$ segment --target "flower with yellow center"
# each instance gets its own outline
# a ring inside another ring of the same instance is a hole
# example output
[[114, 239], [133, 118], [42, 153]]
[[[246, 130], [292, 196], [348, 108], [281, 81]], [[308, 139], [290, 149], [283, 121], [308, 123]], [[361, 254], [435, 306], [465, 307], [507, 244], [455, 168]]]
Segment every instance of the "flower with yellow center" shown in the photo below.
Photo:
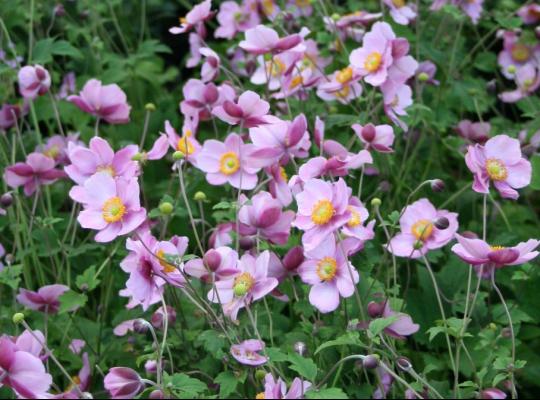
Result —
[[498, 245], [496, 246], [490, 246], [490, 249], [493, 251], [497, 251], [504, 250], [506, 247]]
[[187, 24], [187, 19], [184, 17], [179, 17], [180, 26], [181, 25]]
[[526, 45], [518, 43], [513, 46], [511, 51], [511, 55], [513, 59], [514, 60], [521, 63], [525, 62], [530, 59], [531, 53], [529, 49]]
[[111, 165], [103, 165], [97, 167], [96, 172], [105, 172], [109, 174], [109, 175], [113, 177], [116, 176], [116, 172], [113, 166]]
[[177, 147], [177, 151], [181, 152], [185, 155], [190, 155], [194, 153], [195, 149], [190, 139], [189, 139], [192, 135], [192, 131], [188, 129], [189, 130], [186, 130], [183, 136], [178, 140]]
[[262, 5], [262, 9], [266, 16], [268, 16], [272, 15], [275, 6], [273, 0], [262, 0], [261, 5]]
[[362, 222], [360, 214], [356, 209], [350, 206], [349, 205], [348, 210], [351, 214], [351, 217], [347, 223], [347, 226], [351, 228], [361, 225]]
[[303, 84], [303, 77], [300, 75], [296, 75], [291, 81], [289, 85], [290, 90], [291, 89], [294, 89], [299, 86]]
[[237, 172], [240, 168], [240, 160], [235, 152], [226, 152], [221, 156], [220, 161], [220, 169], [219, 167], [220, 172], [226, 175], [231, 175]]
[[329, 257], [325, 257], [317, 263], [317, 268], [316, 272], [321, 281], [328, 282], [332, 281], [336, 275], [337, 269], [337, 262], [335, 258]]
[[349, 85], [345, 85], [341, 90], [334, 92], [334, 95], [339, 98], [346, 99], [348, 96], [350, 92], [350, 87]]
[[176, 267], [172, 264], [167, 262], [165, 258], [166, 255], [164, 251], [160, 249], [156, 254], [157, 258], [158, 256], [159, 264], [163, 267], [162, 271], [167, 274], [174, 273], [172, 272], [176, 271]]
[[50, 158], [55, 159], [59, 156], [60, 152], [60, 150], [58, 146], [57, 145], [53, 145], [48, 149], [43, 152], [44, 155]]
[[485, 165], [486, 171], [490, 179], [494, 181], [504, 181], [508, 177], [508, 173], [507, 169], [502, 161], [498, 159], [491, 158], [487, 160]]
[[281, 76], [285, 70], [285, 64], [278, 58], [273, 56], [272, 60], [266, 62], [266, 71], [267, 75], [275, 78]]
[[343, 84], [347, 83], [352, 79], [353, 75], [353, 69], [349, 66], [339, 71], [336, 75], [336, 79], [339, 83]]
[[280, 176], [281, 177], [283, 181], [288, 182], [288, 176], [284, 168], [280, 166], [279, 170]]
[[404, 7], [406, 3], [405, 0], [392, 0], [393, 5], [397, 8], [400, 8]]
[[364, 69], [371, 73], [372, 73], [378, 70], [381, 64], [382, 60], [382, 55], [378, 52], [374, 52], [370, 53], [366, 58], [364, 64]]
[[245, 272], [238, 276], [234, 279], [233, 288], [233, 292], [236, 297], [241, 297], [247, 294], [252, 288], [255, 284], [255, 280], [251, 274], [247, 272]]
[[417, 240], [421, 241], [425, 241], [432, 235], [434, 226], [432, 222], [426, 219], [422, 219], [413, 224], [411, 230], [412, 234], [416, 237]]
[[119, 197], [116, 196], [109, 199], [103, 204], [102, 209], [102, 215], [104, 220], [109, 223], [113, 223], [121, 221], [126, 212], [126, 207], [122, 201]]
[[324, 199], [318, 201], [313, 207], [311, 215], [311, 220], [317, 225], [323, 225], [329, 222], [332, 218], [334, 216], [335, 210], [332, 203], [328, 199]]
[[261, 392], [256, 395], [256, 399], [260, 400], [264, 400], [265, 398], [265, 393], [263, 392]]

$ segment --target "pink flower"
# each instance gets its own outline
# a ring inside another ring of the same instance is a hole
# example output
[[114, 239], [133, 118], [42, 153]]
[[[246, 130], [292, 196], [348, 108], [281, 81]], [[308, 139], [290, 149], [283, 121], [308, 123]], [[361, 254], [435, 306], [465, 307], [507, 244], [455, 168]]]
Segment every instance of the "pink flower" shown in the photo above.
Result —
[[70, 351], [74, 354], [79, 355], [84, 347], [86, 346], [86, 342], [84, 340], [78, 339], [73, 339], [70, 344], [69, 347]]
[[242, 196], [240, 201], [242, 205], [239, 211], [238, 217], [241, 224], [242, 233], [245, 235], [257, 235], [273, 244], [282, 245], [287, 243], [290, 233], [291, 224], [296, 214], [292, 211], [287, 211], [283, 212], [281, 203], [272, 197], [270, 193], [262, 191], [251, 198], [249, 202], [246, 196]]
[[55, 314], [58, 312], [60, 304], [59, 297], [70, 289], [64, 285], [54, 284], [56, 285], [43, 286], [36, 292], [31, 291], [21, 288], [16, 298], [20, 304], [30, 309], [51, 314]]
[[269, 122], [268, 113], [270, 106], [266, 101], [262, 100], [258, 94], [252, 91], [246, 91], [240, 95], [236, 103], [230, 100], [225, 100], [222, 105], [215, 107], [211, 113], [223, 121], [231, 125], [236, 125], [240, 124], [244, 128], [252, 128]]
[[333, 233], [344, 225], [349, 221], [351, 214], [348, 210], [348, 205], [351, 189], [347, 187], [346, 183], [341, 178], [335, 183], [330, 183], [317, 179], [312, 179], [306, 182], [304, 186], [303, 191], [295, 196], [298, 204], [298, 213], [292, 225], [304, 231], [302, 239], [303, 245], [306, 251], [310, 251], [316, 248], [326, 241], [334, 241]]
[[66, 165], [70, 163], [70, 162], [67, 150], [70, 143], [72, 143], [75, 145], [83, 145], [83, 143], [78, 139], [80, 134], [76, 133], [74, 134], [70, 134], [66, 137], [61, 135], [55, 135], [47, 139], [44, 145], [38, 146], [36, 149], [37, 152], [40, 152], [49, 157], [55, 160], [56, 163]]
[[337, 244], [333, 239], [320, 246], [306, 253], [306, 259], [298, 269], [298, 273], [304, 283], [311, 285], [309, 296], [309, 302], [322, 313], [327, 313], [336, 310], [339, 305], [340, 297], [348, 298], [354, 294], [355, 285], [359, 280], [359, 276], [357, 271], [348, 260], [349, 242], [345, 241]]
[[66, 99], [74, 104], [84, 112], [91, 114], [111, 124], [124, 124], [129, 122], [130, 107], [125, 94], [119, 86], [115, 84], [106, 85], [102, 85], [101, 81], [94, 79], [90, 79], [84, 86], [79, 95], [71, 95]]
[[389, 125], [380, 125], [374, 126], [372, 123], [362, 126], [358, 124], [353, 124], [352, 128], [363, 144], [366, 149], [368, 150], [372, 149], [378, 152], [385, 153], [393, 152], [392, 146], [395, 138], [393, 128]]
[[34, 66], [26, 66], [21, 68], [18, 73], [18, 81], [20, 94], [26, 99], [34, 99], [39, 96], [44, 95], [49, 89], [51, 85], [51, 78], [48, 71], [40, 65], [36, 65]]
[[430, 9], [435, 11], [441, 9], [444, 5], [449, 3], [460, 7], [471, 19], [474, 24], [477, 24], [482, 12], [483, 8], [483, 0], [433, 0], [433, 3]]
[[489, 389], [485, 389], [480, 392], [480, 398], [483, 399], [506, 399], [507, 397], [506, 393], [496, 388], [487, 388]]
[[295, 378], [291, 384], [289, 391], [288, 392], [286, 384], [279, 376], [277, 380], [275, 380], [272, 374], [268, 373], [265, 377], [265, 391], [260, 395], [264, 394], [264, 399], [303, 399], [305, 394], [312, 386], [311, 382], [307, 381], [303, 381], [299, 378]]
[[251, 339], [242, 342], [242, 343], [231, 346], [231, 353], [234, 358], [240, 363], [244, 365], [253, 366], [259, 366], [264, 364], [268, 362], [268, 358], [259, 353], [264, 350], [265, 346], [264, 342], [255, 339]]
[[416, 73], [416, 79], [422, 83], [430, 84], [437, 86], [441, 83], [435, 79], [435, 75], [437, 71], [437, 67], [433, 62], [429, 61], [422, 61], [418, 66]]
[[190, 117], [194, 117], [196, 122], [199, 120], [207, 120], [212, 118], [212, 110], [226, 101], [233, 101], [236, 95], [235, 91], [231, 86], [224, 84], [218, 87], [212, 82], [206, 84], [200, 80], [194, 79], [190, 79], [183, 87], [184, 100], [180, 104], [182, 114]]
[[538, 62], [538, 58], [540, 55], [540, 47], [537, 45], [533, 47], [523, 42], [517, 33], [512, 31], [503, 31], [501, 35], [503, 39], [503, 49], [498, 56], [498, 62], [501, 68], [501, 71], [504, 76], [509, 79], [514, 79], [518, 70], [526, 66], [536, 67]]
[[197, 66], [201, 60], [201, 56], [200, 49], [204, 46], [204, 42], [202, 38], [196, 33], [193, 32], [189, 34], [190, 56], [186, 61], [186, 68], [193, 68]]
[[195, 165], [197, 165], [197, 158], [202, 148], [199, 142], [194, 137], [197, 129], [197, 125], [195, 125], [193, 118], [187, 117], [184, 121], [184, 125], [182, 129], [182, 136], [178, 135], [177, 131], [173, 128], [169, 121], [165, 121], [165, 130], [167, 139], [169, 144], [175, 151], [179, 151], [184, 154], [186, 160]]
[[214, 15], [211, 11], [211, 0], [206, 0], [201, 3], [194, 6], [191, 11], [188, 12], [185, 17], [182, 17], [179, 19], [180, 23], [180, 27], [173, 27], [169, 29], [169, 32], [173, 34], [181, 34], [189, 31], [195, 28], [201, 37], [205, 37], [206, 33], [204, 22], [212, 17]]
[[174, 325], [176, 321], [176, 312], [174, 308], [170, 306], [166, 307], [166, 314], [163, 307], [158, 308], [154, 313], [151, 318], [151, 323], [154, 328], [159, 329], [164, 329], [165, 318], [168, 322], [168, 326]]
[[219, 25], [215, 32], [215, 38], [233, 39], [238, 32], [244, 32], [260, 23], [260, 18], [258, 13], [253, 11], [248, 1], [241, 5], [234, 1], [226, 1], [221, 4], [219, 13], [217, 14], [217, 18]]
[[299, 172], [299, 177], [305, 182], [311, 179], [327, 175], [335, 177], [348, 176], [351, 170], [360, 168], [362, 166], [373, 162], [371, 155], [367, 150], [362, 150], [357, 154], [353, 153], [349, 153], [347, 149], [338, 142], [331, 140], [324, 140], [323, 150], [330, 156], [329, 160], [323, 157], [316, 157], [312, 158], [300, 167]]
[[272, 277], [268, 277], [268, 267], [270, 259], [270, 251], [265, 251], [256, 258], [249, 254], [245, 254], [240, 260], [237, 267], [237, 273], [230, 279], [222, 280], [215, 283], [215, 290], [208, 291], [208, 299], [213, 302], [222, 304], [224, 313], [233, 320], [237, 320], [238, 311], [242, 308], [262, 298], [274, 290], [278, 285], [278, 280]]
[[516, 71], [515, 81], [517, 85], [517, 89], [501, 93], [499, 97], [503, 102], [510, 103], [514, 103], [522, 99], [527, 97], [537, 91], [540, 86], [540, 73], [538, 67], [529, 65], [526, 65]]
[[88, 179], [83, 186], [77, 186], [71, 189], [70, 196], [75, 201], [83, 204], [84, 208], [79, 215], [78, 220], [83, 228], [98, 230], [95, 240], [99, 242], [110, 242], [119, 236], [129, 234], [139, 227], [146, 219], [146, 210], [140, 206], [139, 196], [140, 192], [139, 185], [135, 177], [129, 180], [120, 178], [115, 180], [111, 175], [105, 172], [99, 172]]
[[[426, 254], [430, 250], [438, 249], [444, 246], [452, 240], [458, 227], [457, 214], [443, 210], [438, 210], [425, 198], [417, 201], [406, 207], [400, 219], [400, 224], [401, 232], [394, 236], [386, 246], [390, 252], [399, 257], [418, 258]], [[439, 229], [435, 224], [440, 218], [444, 218], [448, 220], [449, 224], [445, 229]]]
[[392, 121], [394, 123], [400, 126], [403, 130], [407, 130], [407, 125], [399, 117], [407, 115], [406, 109], [413, 103], [412, 96], [412, 90], [409, 86], [404, 84], [396, 85], [391, 82], [382, 86], [384, 102], [384, 109], [386, 114]]
[[288, 185], [288, 178], [287, 174], [285, 170], [282, 166], [276, 164], [264, 169], [271, 178], [270, 182], [268, 184], [268, 189], [274, 198], [278, 199], [285, 208], [291, 204], [293, 199], [291, 191]]
[[467, 140], [473, 143], [483, 144], [489, 139], [491, 127], [490, 123], [484, 122], [472, 122], [469, 120], [461, 120], [456, 128], [457, 133], [462, 137]]
[[215, 228], [209, 239], [208, 243], [209, 247], [214, 248], [218, 248], [222, 246], [228, 246], [233, 243], [233, 239], [231, 235], [235, 228], [235, 224], [231, 222], [226, 223], [218, 224]]
[[417, 332], [420, 328], [418, 324], [413, 323], [412, 318], [405, 313], [397, 312], [391, 309], [388, 299], [387, 299], [382, 303], [370, 302], [368, 305], [368, 312], [371, 318], [396, 318], [395, 322], [394, 322], [384, 329], [385, 333], [397, 339], [405, 339], [406, 336], [409, 336]]
[[237, 274], [238, 253], [229, 247], [224, 246], [208, 250], [202, 259], [194, 259], [187, 262], [184, 269], [187, 274], [202, 280], [207, 283], [211, 283], [215, 281], [228, 279]]
[[478, 144], [469, 146], [465, 159], [468, 167], [474, 176], [473, 190], [479, 193], [489, 193], [490, 180], [492, 182], [503, 198], [517, 199], [519, 195], [515, 189], [519, 189], [525, 187], [530, 183], [532, 174], [531, 164], [522, 155], [519, 141], [506, 135], [497, 135], [486, 142], [484, 146]]
[[65, 99], [71, 94], [75, 93], [76, 89], [76, 80], [75, 73], [73, 72], [68, 72], [63, 78], [62, 83], [59, 89], [58, 93], [56, 97], [59, 99]]
[[210, 48], [208, 47], [203, 47], [199, 50], [201, 55], [205, 57], [205, 60], [202, 66], [201, 71], [201, 80], [206, 83], [214, 80], [218, 77], [221, 63], [219, 55]]
[[70, 178], [79, 185], [83, 185], [90, 177], [99, 172], [104, 172], [115, 178], [122, 178], [128, 180], [139, 175], [139, 167], [137, 163], [132, 160], [133, 156], [138, 153], [138, 146], [134, 145], [129, 145], [115, 153], [107, 141], [99, 137], [93, 137], [89, 143], [89, 148], [71, 142], [68, 146], [68, 155], [71, 165], [65, 167], [65, 171]]
[[365, 242], [374, 239], [374, 229], [375, 221], [373, 220], [368, 223], [369, 214], [367, 209], [357, 197], [351, 196], [349, 203], [348, 209], [351, 214], [351, 216], [347, 223], [342, 227], [342, 233], [347, 237], [356, 239], [358, 242], [354, 252], [363, 249]]
[[373, 86], [380, 86], [385, 82], [388, 76], [388, 68], [393, 64], [392, 47], [392, 43], [396, 37], [390, 25], [384, 22], [376, 22], [370, 31], [363, 37], [363, 47], [351, 51], [350, 60], [351, 65], [364, 77], [365, 81]]
[[277, 163], [285, 165], [289, 162], [290, 158], [304, 158], [308, 156], [311, 144], [307, 127], [307, 123], [305, 115], [301, 114], [292, 121], [277, 121], [271, 124], [255, 127], [250, 129], [249, 134], [254, 146], [254, 150], [251, 156], [251, 162], [255, 165], [262, 167], [267, 167]]
[[14, 125], [21, 114], [21, 108], [17, 105], [13, 105], [5, 103], [0, 109], [0, 129], [5, 130], [9, 129]]
[[[38, 354], [25, 346], [22, 347], [19, 339], [30, 334], [26, 331], [14, 343], [9, 337], [5, 336], [0, 337], [0, 387], [5, 386], [9, 387], [15, 391], [18, 397], [23, 398], [46, 398], [52, 383], [52, 379], [51, 375], [47, 373], [42, 361], [39, 357], [40, 348]], [[35, 331], [42, 339], [44, 342], [44, 337], [39, 331]]]
[[250, 29], [245, 32], [245, 39], [239, 43], [239, 47], [250, 53], [255, 54], [278, 53], [293, 49], [296, 51], [302, 51], [306, 48], [302, 43], [303, 37], [299, 34], [293, 34], [280, 39], [276, 31], [263, 25], [259, 25]]
[[524, 6], [517, 10], [517, 15], [522, 19], [524, 24], [531, 25], [537, 24], [540, 20], [540, 4], [529, 4]]
[[130, 399], [136, 397], [144, 388], [144, 384], [137, 372], [129, 368], [123, 367], [115, 367], [110, 369], [104, 380], [104, 384], [105, 388], [109, 393], [113, 399]]
[[151, 149], [147, 152], [145, 151], [141, 151], [141, 157], [140, 161], [144, 164], [148, 160], [160, 160], [166, 155], [169, 148], [169, 143], [168, 138], [165, 134], [160, 134], [160, 135], [153, 144]]
[[416, 11], [416, 5], [412, 4], [408, 5], [404, 0], [384, 0], [384, 2], [390, 9], [390, 14], [393, 20], [398, 24], [403, 25], [407, 25], [416, 19], [417, 12]]
[[362, 87], [359, 82], [360, 75], [354, 71], [352, 67], [347, 67], [343, 69], [336, 71], [325, 81], [321, 81], [317, 88], [317, 95], [322, 99], [326, 101], [332, 101], [336, 100], [343, 104], [347, 104], [352, 100], [361, 96], [362, 92]]
[[197, 167], [206, 173], [206, 180], [212, 185], [221, 185], [228, 183], [235, 188], [245, 190], [249, 190], [254, 189], [257, 183], [257, 172], [261, 169], [249, 165], [249, 157], [252, 151], [253, 146], [244, 144], [240, 136], [233, 133], [226, 138], [224, 143], [214, 140], [208, 140], [204, 143], [203, 148], [197, 158]]
[[[458, 241], [452, 248], [453, 252], [464, 261], [474, 266], [484, 265], [482, 277], [489, 279], [495, 270], [508, 266], [519, 265], [530, 261], [538, 256], [539, 252], [535, 250], [540, 244], [539, 240], [531, 239], [526, 242], [522, 242], [513, 247], [491, 246], [483, 240], [477, 239], [472, 239], [456, 234], [455, 236]], [[475, 267], [478, 273], [480, 269]]]
[[273, 91], [279, 89], [287, 79], [287, 76], [291, 75], [296, 64], [302, 57], [301, 53], [291, 51], [287, 51], [270, 57], [266, 57], [262, 55], [257, 56], [258, 67], [252, 75], [250, 79], [251, 82], [258, 85], [267, 85], [268, 89]]
[[30, 196], [35, 193], [38, 188], [42, 185], [49, 185], [55, 182], [59, 179], [65, 177], [65, 173], [61, 170], [55, 169], [55, 161], [52, 159], [40, 153], [32, 153], [27, 156], [25, 163], [20, 162], [6, 168], [4, 174], [4, 179], [7, 185], [13, 188], [23, 186], [25, 195]]

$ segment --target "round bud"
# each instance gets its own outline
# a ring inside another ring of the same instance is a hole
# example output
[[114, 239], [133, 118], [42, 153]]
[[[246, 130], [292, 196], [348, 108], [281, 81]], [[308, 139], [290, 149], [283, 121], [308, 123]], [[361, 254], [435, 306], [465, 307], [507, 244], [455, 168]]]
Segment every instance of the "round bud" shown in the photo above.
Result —
[[13, 264], [13, 263], [15, 260], [15, 258], [13, 254], [9, 253], [7, 254], [6, 254], [4, 258], [5, 262], [9, 265]]
[[488, 328], [491, 330], [495, 331], [497, 330], [497, 326], [496, 324], [492, 322], [492, 324], [491, 322], [488, 326]]
[[440, 230], [444, 230], [448, 228], [450, 223], [447, 217], [439, 217], [435, 222], [434, 224], [436, 228]]
[[494, 94], [497, 92], [497, 83], [495, 79], [491, 80], [486, 84], [486, 89], [489, 93]]
[[501, 330], [501, 335], [502, 337], [507, 339], [512, 337], [512, 332], [510, 328], [508, 327], [506, 327]]
[[265, 377], [266, 376], [266, 372], [264, 370], [260, 369], [257, 369], [255, 373], [255, 377], [258, 381], [262, 381]]
[[219, 267], [222, 261], [221, 256], [219, 252], [213, 249], [211, 249], [207, 251], [203, 257], [203, 261], [205, 265], [206, 266], [211, 270], [215, 272]]
[[412, 367], [410, 360], [405, 357], [399, 357], [396, 361], [398, 368], [405, 372], [409, 371]]
[[173, 204], [172, 204], [169, 202], [164, 202], [159, 205], [159, 209], [161, 213], [165, 215], [169, 215], [173, 212], [174, 208]]
[[12, 318], [13, 323], [15, 324], [19, 324], [24, 321], [25, 317], [23, 313], [15, 313]]
[[183, 152], [179, 151], [175, 151], [172, 156], [173, 158], [173, 160], [177, 161], [181, 160], [185, 157]]
[[294, 343], [294, 351], [301, 356], [303, 356], [306, 354], [307, 348], [306, 344], [303, 342], [299, 342], [301, 341]]
[[331, 19], [334, 21], [338, 21], [341, 17], [338, 13], [335, 13], [331, 15]]
[[148, 328], [148, 324], [145, 320], [141, 319], [138, 319], [133, 322], [133, 328], [134, 332], [141, 334], [145, 334], [148, 332], [149, 326]]
[[150, 399], [163, 399], [165, 398], [164, 394], [162, 390], [155, 390], [151, 392], [149, 396]]
[[255, 243], [253, 239], [249, 238], [241, 238], [239, 242], [241, 250], [249, 250], [253, 247]]
[[144, 160], [144, 155], [141, 153], [136, 153], [132, 158], [133, 161], [137, 161], [140, 162]]
[[363, 367], [367, 369], [374, 369], [378, 367], [379, 363], [379, 359], [378, 355], [374, 354], [370, 355], [369, 355], [364, 358], [363, 357], [362, 363]]
[[440, 192], [444, 191], [445, 187], [445, 182], [440, 179], [435, 179], [431, 181], [431, 189], [435, 192]]
[[154, 112], [156, 110], [156, 106], [152, 103], [147, 103], [145, 106], [145, 110], [149, 112]]
[[373, 301], [369, 303], [367, 307], [368, 313], [371, 318], [377, 318], [381, 317], [384, 309], [384, 305]]
[[373, 198], [371, 201], [371, 206], [374, 207], [380, 207], [380, 206], [382, 203], [382, 201], [378, 198]]
[[199, 191], [195, 193], [194, 198], [195, 201], [206, 201], [207, 199], [207, 197], [205, 193], [201, 191]]
[[391, 185], [388, 181], [384, 180], [379, 184], [379, 190], [382, 192], [389, 192], [390, 188], [391, 190]]
[[418, 80], [421, 82], [427, 82], [429, 79], [429, 75], [425, 72], [420, 72], [422, 73], [418, 74]]
[[414, 244], [413, 243], [413, 247], [415, 250], [419, 250], [423, 248], [424, 244], [421, 240], [416, 240]]
[[514, 65], [510, 65], [507, 69], [508, 73], [513, 74], [516, 72], [516, 66]]
[[12, 194], [8, 192], [8, 193], [3, 194], [0, 198], [0, 205], [3, 207], [7, 208], [11, 206], [13, 202], [13, 198]]

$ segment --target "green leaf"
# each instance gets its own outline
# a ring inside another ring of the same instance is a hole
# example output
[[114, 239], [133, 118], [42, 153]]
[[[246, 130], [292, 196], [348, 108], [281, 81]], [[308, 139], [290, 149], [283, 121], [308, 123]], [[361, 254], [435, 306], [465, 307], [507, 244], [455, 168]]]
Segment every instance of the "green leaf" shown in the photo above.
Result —
[[96, 267], [97, 266], [93, 265], [86, 269], [84, 273], [76, 277], [76, 284], [78, 288], [82, 291], [88, 292], [93, 290], [99, 285], [100, 281], [96, 276]]
[[386, 328], [398, 320], [399, 316], [390, 316], [392, 317], [384, 318], [379, 318], [371, 321], [369, 325], [369, 331], [371, 332], [373, 336], [377, 336]]
[[266, 353], [272, 362], [284, 362], [288, 360], [288, 356], [284, 353], [278, 348], [266, 348]]
[[309, 399], [348, 399], [348, 397], [341, 389], [337, 388], [326, 388], [328, 389], [317, 390], [319, 391], [313, 390], [309, 390], [305, 393], [305, 397]]
[[45, 64], [52, 61], [52, 50], [54, 39], [50, 38], [40, 40], [35, 43], [32, 55], [32, 63]]
[[8, 286], [15, 290], [19, 287], [20, 280], [20, 276], [22, 272], [22, 265], [14, 265], [6, 267], [0, 271], [0, 283]]
[[346, 345], [350, 345], [361, 346], [362, 342], [360, 341], [358, 332], [348, 332], [334, 340], [329, 341], [322, 344], [318, 347], [314, 353], [315, 356], [322, 350], [330, 347]]
[[166, 379], [167, 384], [176, 395], [181, 398], [194, 398], [199, 394], [207, 390], [207, 385], [203, 382], [197, 379], [181, 373], [178, 373], [171, 376]]
[[63, 56], [67, 56], [76, 59], [82, 59], [83, 55], [81, 51], [72, 45], [68, 42], [64, 40], [59, 40], [61, 41], [54, 42], [52, 46], [52, 54], [57, 55]]
[[536, 154], [530, 159], [530, 161], [532, 165], [532, 178], [531, 182], [530, 187], [535, 190], [540, 190], [540, 155]]
[[222, 353], [222, 350], [226, 343], [225, 337], [221, 334], [214, 330], [208, 330], [201, 333], [197, 338], [197, 343], [201, 345], [208, 352], [218, 358], [219, 358]]
[[221, 398], [225, 398], [232, 394], [236, 389], [238, 383], [238, 379], [233, 372], [229, 371], [222, 371], [214, 380], [214, 382], [220, 385], [220, 389], [219, 396]]
[[75, 311], [77, 309], [83, 307], [87, 302], [88, 298], [85, 294], [81, 294], [70, 290], [60, 296], [59, 299], [60, 303], [59, 314]]
[[289, 354], [289, 362], [291, 362], [290, 369], [299, 373], [303, 377], [310, 381], [315, 381], [316, 376], [318, 371], [317, 366], [311, 359], [303, 357], [295, 353]]

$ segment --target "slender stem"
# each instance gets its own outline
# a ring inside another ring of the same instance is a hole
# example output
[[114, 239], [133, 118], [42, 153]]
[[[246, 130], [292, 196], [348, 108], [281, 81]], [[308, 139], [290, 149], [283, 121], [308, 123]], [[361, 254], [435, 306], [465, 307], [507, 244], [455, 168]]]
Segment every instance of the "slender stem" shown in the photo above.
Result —
[[495, 269], [493, 269], [491, 276], [491, 282], [494, 289], [498, 295], [502, 304], [509, 322], [509, 326], [511, 335], [512, 353], [511, 352], [512, 360], [512, 365], [509, 369], [510, 380], [512, 385], [512, 397], [513, 399], [517, 398], [517, 394], [515, 381], [515, 377], [513, 369], [515, 365], [516, 355], [516, 351], [515, 334], [513, 326], [512, 318], [505, 300], [502, 293], [496, 284], [495, 279]]
[[162, 349], [153, 326], [147, 321], [143, 319], [140, 319], [141, 322], [145, 324], [148, 328], [151, 334], [156, 347], [157, 355], [158, 353], [157, 368], [157, 385], [161, 387], [162, 371]]
[[51, 105], [53, 109], [58, 127], [59, 130], [62, 136], [66, 136], [62, 125], [59, 112], [57, 106], [56, 100], [54, 96], [50, 90], [49, 91], [49, 96], [51, 101]]
[[[164, 317], [163, 318], [163, 335], [161, 348], [160, 348], [158, 364], [162, 364], [163, 354], [163, 352], [166, 346], [167, 337], [168, 329], [168, 313], [167, 306], [165, 300], [163, 292], [161, 295], [161, 299]], [[163, 371], [163, 369], [161, 366], [161, 371]]]
[[94, 128], [94, 135], [95, 137], [99, 136], [99, 128], [100, 118], [98, 118], [100, 117], [96, 118], [96, 120]]
[[181, 194], [186, 205], [186, 209], [187, 209], [194, 236], [196, 240], [201, 256], [204, 255], [204, 250], [201, 242], [199, 236], [193, 216], [190, 204], [186, 193], [184, 179], [182, 162], [177, 162], [177, 166], [179, 173], [179, 179]]
[[484, 194], [483, 199], [483, 240], [486, 241], [487, 233], [487, 194]]
[[28, 64], [30, 64], [32, 59], [33, 42], [34, 38], [33, 30], [34, 18], [34, 14], [35, 4], [34, 0], [30, 0], [30, 15], [28, 31]]
[[150, 117], [151, 111], [147, 110], [146, 113], [144, 122], [143, 131], [139, 147], [139, 151], [143, 151], [144, 146], [146, 137], [147, 135], [148, 128]]

